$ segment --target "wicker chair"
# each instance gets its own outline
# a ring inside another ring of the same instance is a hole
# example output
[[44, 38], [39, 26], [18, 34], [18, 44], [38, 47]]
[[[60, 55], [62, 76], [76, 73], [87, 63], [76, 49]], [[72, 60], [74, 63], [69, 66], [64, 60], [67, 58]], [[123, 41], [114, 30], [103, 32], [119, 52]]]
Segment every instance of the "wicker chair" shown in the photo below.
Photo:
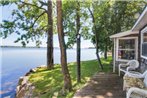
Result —
[[143, 79], [144, 87], [145, 88], [131, 87], [127, 90], [126, 97], [127, 98], [147, 98], [147, 70], [142, 74], [137, 72], [135, 73], [131, 72], [127, 72], [125, 75], [125, 76], [130, 77], [137, 78], [141, 80], [142, 79]]
[[120, 77], [120, 71], [124, 72], [125, 73], [129, 71], [130, 70], [134, 70], [138, 68], [139, 66], [139, 62], [136, 60], [131, 60], [126, 64], [119, 64], [118, 70], [119, 72], [118, 71]]

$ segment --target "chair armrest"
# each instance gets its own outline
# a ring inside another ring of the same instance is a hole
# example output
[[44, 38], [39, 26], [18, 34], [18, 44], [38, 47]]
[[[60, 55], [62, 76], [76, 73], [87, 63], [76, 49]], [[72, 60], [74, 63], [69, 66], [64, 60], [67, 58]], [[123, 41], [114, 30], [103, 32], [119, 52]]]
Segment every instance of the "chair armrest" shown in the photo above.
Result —
[[126, 67], [130, 65], [127, 64], [119, 64], [119, 67]]
[[130, 98], [131, 93], [134, 93], [147, 97], [147, 90], [142, 89], [134, 87], [131, 87], [128, 91], [126, 97], [126, 98]]
[[121, 70], [121, 67], [126, 67], [130, 65], [127, 64], [120, 64], [118, 65], [118, 69], [119, 73], [118, 71], [120, 77], [120, 71], [126, 72], [124, 71], [126, 70]]
[[137, 68], [133, 68], [129, 66], [126, 68], [127, 73], [129, 70], [135, 70]]
[[[137, 78], [145, 78], [142, 76], [144, 75], [138, 72], [132, 71], [128, 71], [125, 73], [125, 77], [126, 76]], [[134, 72], [134, 73], [133, 74], [133, 72]]]
[[127, 72], [131, 69], [133, 69], [128, 66], [126, 70]]

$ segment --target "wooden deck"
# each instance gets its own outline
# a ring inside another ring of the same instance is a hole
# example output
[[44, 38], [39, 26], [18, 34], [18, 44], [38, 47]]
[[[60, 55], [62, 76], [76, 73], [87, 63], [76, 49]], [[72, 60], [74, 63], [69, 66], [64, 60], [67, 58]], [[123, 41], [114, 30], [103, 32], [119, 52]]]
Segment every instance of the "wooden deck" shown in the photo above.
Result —
[[126, 95], [124, 91], [123, 90], [123, 83], [122, 78], [120, 78], [117, 74], [109, 73], [104, 73], [100, 72], [100, 73], [95, 74], [87, 84], [87, 85], [82, 88], [78, 91], [76, 93], [73, 98], [125, 98]]

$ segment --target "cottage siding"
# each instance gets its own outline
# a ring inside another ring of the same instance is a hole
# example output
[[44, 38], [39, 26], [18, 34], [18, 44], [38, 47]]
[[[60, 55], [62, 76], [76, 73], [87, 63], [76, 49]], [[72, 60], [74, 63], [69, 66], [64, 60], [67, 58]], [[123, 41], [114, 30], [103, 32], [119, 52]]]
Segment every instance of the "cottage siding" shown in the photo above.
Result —
[[121, 64], [126, 64], [128, 62], [124, 61], [115, 61], [115, 63], [116, 67], [115, 65], [116, 72], [118, 72], [118, 65]]
[[147, 26], [146, 24], [140, 31], [139, 34], [138, 38], [139, 37], [138, 41], [139, 39], [138, 51], [139, 55], [140, 67], [140, 72], [145, 72], [143, 71], [147, 70], [147, 59], [141, 57], [141, 31], [143, 31]]
[[143, 73], [146, 69], [147, 71], [147, 59], [141, 58], [141, 62], [140, 71]]

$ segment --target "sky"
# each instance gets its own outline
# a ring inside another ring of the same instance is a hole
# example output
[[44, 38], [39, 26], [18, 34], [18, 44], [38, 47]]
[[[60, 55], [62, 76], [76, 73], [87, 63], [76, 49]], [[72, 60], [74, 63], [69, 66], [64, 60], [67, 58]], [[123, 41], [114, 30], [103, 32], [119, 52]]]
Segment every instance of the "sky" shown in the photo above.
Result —
[[[16, 8], [16, 6], [14, 5], [10, 5], [2, 7], [0, 5], [0, 23], [2, 23], [2, 20], [10, 20], [12, 18], [11, 14], [12, 10]], [[1, 45], [8, 46], [21, 46], [21, 43], [14, 43], [14, 42], [18, 37], [18, 35], [14, 33], [10, 35], [5, 39], [0, 38], [0, 47]], [[90, 40], [84, 40], [82, 37], [81, 39], [81, 48], [94, 47], [94, 46], [91, 42]], [[54, 47], [59, 47], [58, 35], [56, 33], [53, 37]], [[42, 41], [42, 45], [39, 46], [43, 47], [46, 47], [46, 39], [48, 38], [42, 38], [41, 41]], [[35, 46], [35, 42], [29, 42], [30, 43], [26, 45], [28, 46]], [[65, 39], [67, 43], [68, 38], [66, 36]], [[74, 48], [76, 48], [76, 45], [74, 45]]]

